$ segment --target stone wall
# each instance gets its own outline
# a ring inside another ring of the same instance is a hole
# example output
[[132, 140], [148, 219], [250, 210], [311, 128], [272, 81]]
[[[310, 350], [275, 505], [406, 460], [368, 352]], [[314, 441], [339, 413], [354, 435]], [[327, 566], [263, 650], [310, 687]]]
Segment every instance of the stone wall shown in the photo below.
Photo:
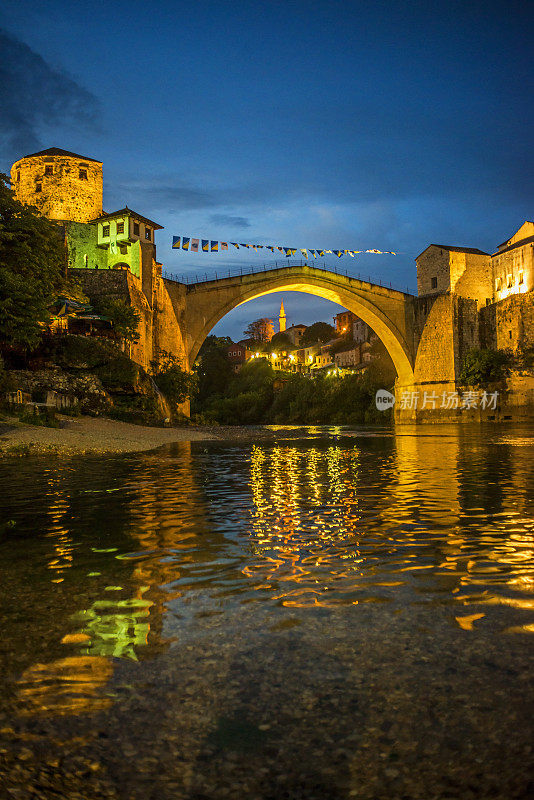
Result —
[[[449, 252], [436, 246], [430, 246], [416, 258], [417, 272], [417, 285], [419, 297], [448, 291], [450, 288], [450, 275]], [[431, 282], [434, 277], [437, 281], [437, 286], [433, 287]]]
[[480, 338], [481, 346], [492, 349], [511, 349], [514, 353], [534, 347], [534, 290], [524, 294], [518, 294], [512, 295], [494, 304], [480, 310]]
[[487, 301], [491, 302], [493, 295], [491, 257], [487, 255], [457, 251], [449, 251], [450, 273], [450, 290], [463, 297], [477, 300], [480, 305], [485, 305]]
[[[11, 169], [11, 181], [17, 199], [24, 204], [36, 206], [40, 214], [52, 220], [68, 220], [86, 223], [102, 214], [103, 184], [102, 162], [86, 160], [82, 157], [57, 155], [36, 155], [23, 158], [16, 162]], [[81, 169], [86, 174], [86, 179], [80, 178]]]

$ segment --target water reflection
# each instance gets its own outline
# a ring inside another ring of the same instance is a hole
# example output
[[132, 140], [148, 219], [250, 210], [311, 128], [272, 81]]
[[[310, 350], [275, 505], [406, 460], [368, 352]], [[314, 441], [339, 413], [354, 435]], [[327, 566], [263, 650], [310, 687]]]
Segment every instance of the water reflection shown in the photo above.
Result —
[[486, 625], [498, 632], [531, 634], [534, 603], [534, 441], [531, 436], [482, 432], [465, 428], [443, 427], [437, 431], [373, 434], [363, 431], [306, 431], [307, 438], [232, 445], [181, 444], [154, 454], [47, 462], [37, 459], [0, 465], [5, 492], [0, 500], [3, 530], [0, 578], [5, 588], [3, 616], [5, 627], [4, 673], [16, 683], [15, 694], [25, 711], [89, 711], [110, 700], [102, 691], [113, 670], [113, 659], [150, 658], [188, 634], [201, 616], [220, 615], [223, 626], [237, 606], [257, 604], [283, 616], [286, 609], [329, 610], [341, 614], [361, 604], [384, 603], [404, 614], [422, 604], [450, 610], [449, 619], [460, 635]]

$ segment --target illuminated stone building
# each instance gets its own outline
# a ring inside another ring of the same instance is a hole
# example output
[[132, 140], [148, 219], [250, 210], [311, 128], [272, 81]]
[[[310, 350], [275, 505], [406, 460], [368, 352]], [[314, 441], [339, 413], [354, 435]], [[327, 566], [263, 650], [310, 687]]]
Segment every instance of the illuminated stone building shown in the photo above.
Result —
[[14, 163], [11, 170], [11, 182], [17, 199], [24, 204], [35, 206], [41, 215], [53, 220], [87, 223], [102, 214], [103, 182], [102, 161], [57, 148], [50, 148], [39, 152], [25, 156]]
[[424, 296], [446, 292], [452, 292], [463, 297], [477, 300], [479, 307], [500, 301], [513, 294], [523, 294], [534, 289], [534, 222], [526, 220], [513, 236], [498, 246], [497, 251], [491, 255], [478, 249], [456, 246], [431, 244], [416, 258], [418, 289], [418, 296]]

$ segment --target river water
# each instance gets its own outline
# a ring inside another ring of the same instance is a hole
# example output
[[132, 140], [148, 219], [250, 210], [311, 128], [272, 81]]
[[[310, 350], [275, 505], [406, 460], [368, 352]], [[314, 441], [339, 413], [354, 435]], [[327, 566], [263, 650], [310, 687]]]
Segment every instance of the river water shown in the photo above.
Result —
[[525, 798], [533, 796], [532, 660], [534, 637], [534, 429], [511, 427], [432, 426], [415, 429], [271, 428], [234, 441], [181, 443], [148, 453], [103, 457], [35, 457], [1, 461], [0, 523], [2, 622], [0, 657], [4, 686], [0, 703], [0, 772], [7, 797], [197, 799], [227, 797], [298, 800], [349, 798]]

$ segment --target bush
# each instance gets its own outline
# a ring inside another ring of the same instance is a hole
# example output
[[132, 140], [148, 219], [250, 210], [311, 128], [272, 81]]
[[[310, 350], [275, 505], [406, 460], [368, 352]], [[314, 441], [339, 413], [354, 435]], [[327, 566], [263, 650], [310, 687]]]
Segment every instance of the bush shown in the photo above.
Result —
[[503, 380], [507, 373], [511, 362], [511, 354], [503, 350], [477, 349], [472, 349], [467, 355], [464, 361], [460, 378], [461, 383], [470, 386], [479, 386], [498, 381]]
[[40, 413], [32, 410], [24, 409], [19, 415], [20, 422], [31, 425], [53, 428], [60, 428], [60, 423], [56, 418], [55, 409], [44, 408]]
[[158, 364], [153, 361], [153, 365], [156, 369], [154, 376], [154, 380], [157, 386], [167, 399], [176, 404], [182, 403], [189, 398], [194, 391], [197, 384], [197, 378], [195, 374], [188, 372], [181, 367], [181, 360], [168, 353], [164, 353]]

